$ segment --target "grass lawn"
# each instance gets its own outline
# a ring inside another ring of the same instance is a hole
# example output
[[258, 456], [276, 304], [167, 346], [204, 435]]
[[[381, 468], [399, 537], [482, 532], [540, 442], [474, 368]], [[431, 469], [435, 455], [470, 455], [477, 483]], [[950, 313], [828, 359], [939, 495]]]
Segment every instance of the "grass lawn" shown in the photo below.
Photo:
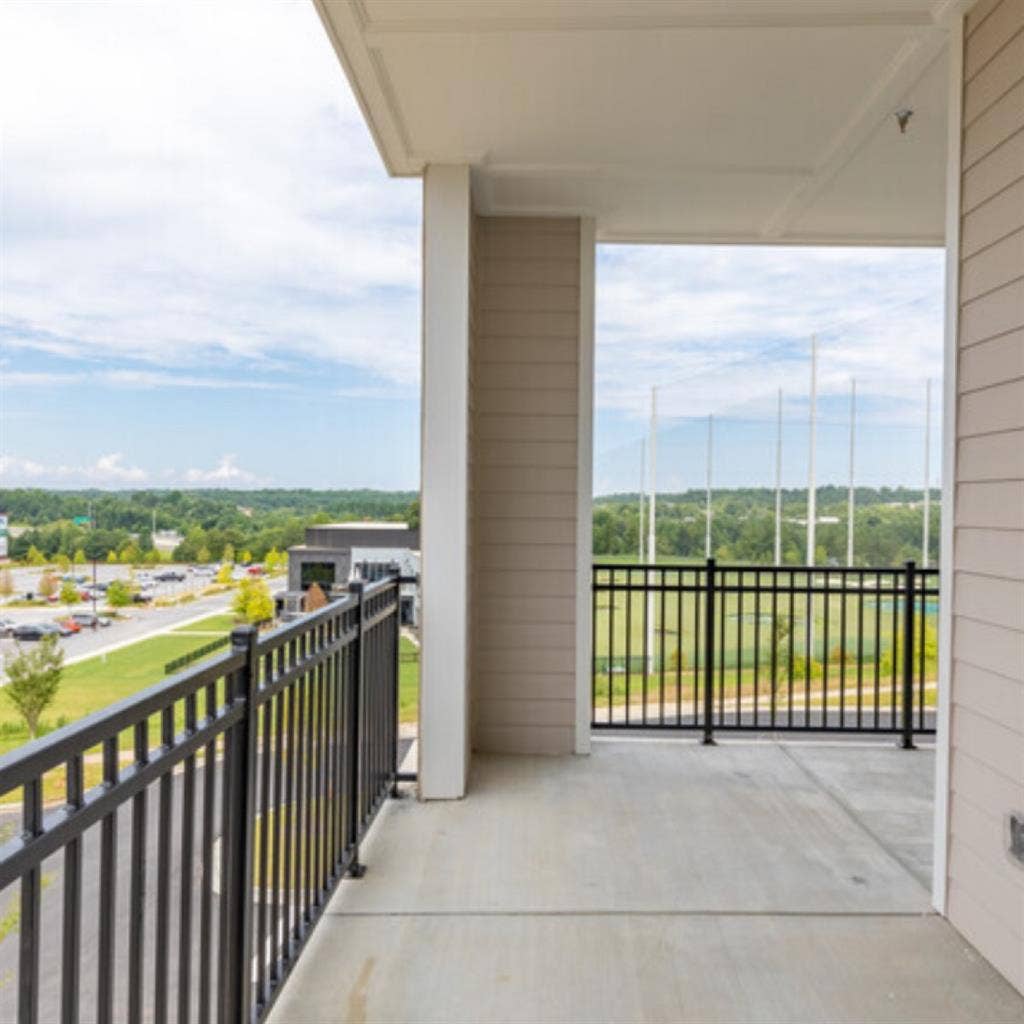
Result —
[[[141, 641], [103, 655], [98, 655], [65, 667], [60, 689], [56, 699], [43, 717], [43, 730], [48, 731], [105, 707], [162, 680], [166, 663], [209, 642], [209, 635], [192, 636], [169, 633]], [[27, 741], [28, 735], [20, 718], [0, 690], [0, 753], [4, 753]]]
[[400, 654], [401, 652], [399, 691], [399, 715], [401, 723], [416, 722], [418, 715], [419, 678], [419, 648], [403, 635], [400, 640]]
[[224, 613], [210, 616], [201, 620], [176, 627], [171, 631], [175, 633], [204, 632], [229, 632], [237, 623], [236, 617], [231, 613]]

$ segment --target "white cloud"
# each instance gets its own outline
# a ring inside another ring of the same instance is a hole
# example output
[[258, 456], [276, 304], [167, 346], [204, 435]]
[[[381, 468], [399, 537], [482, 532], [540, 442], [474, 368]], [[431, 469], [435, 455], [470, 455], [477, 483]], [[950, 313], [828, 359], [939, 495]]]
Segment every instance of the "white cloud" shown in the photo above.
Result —
[[233, 454], [224, 454], [217, 465], [211, 469], [189, 468], [184, 474], [183, 478], [185, 482], [193, 485], [232, 486], [254, 485], [260, 482], [259, 476], [242, 468], [237, 465], [237, 456]]
[[149, 475], [139, 467], [125, 464], [123, 453], [115, 452], [100, 455], [94, 463], [86, 465], [45, 464], [29, 459], [8, 455], [0, 455], [0, 478], [6, 486], [37, 484], [100, 486], [112, 484], [120, 485], [144, 483]]
[[88, 6], [5, 3], [0, 9], [0, 94], [7, 99], [4, 120], [5, 307], [11, 344], [61, 355], [127, 357], [180, 367], [314, 357], [369, 369], [386, 379], [409, 383], [418, 377], [419, 184], [388, 179], [312, 4], [244, 5], [222, 3]]
[[824, 397], [848, 393], [850, 376], [858, 377], [863, 393], [892, 398], [894, 413], [910, 395], [916, 403], [925, 377], [941, 375], [943, 258], [940, 251], [726, 247], [612, 247], [600, 250], [597, 299], [597, 406], [639, 417], [647, 412], [651, 384], [660, 386], [666, 415], [700, 416], [730, 411], [763, 414], [774, 408], [775, 390], [781, 386], [791, 398], [807, 399], [811, 334], [819, 336], [819, 393]]

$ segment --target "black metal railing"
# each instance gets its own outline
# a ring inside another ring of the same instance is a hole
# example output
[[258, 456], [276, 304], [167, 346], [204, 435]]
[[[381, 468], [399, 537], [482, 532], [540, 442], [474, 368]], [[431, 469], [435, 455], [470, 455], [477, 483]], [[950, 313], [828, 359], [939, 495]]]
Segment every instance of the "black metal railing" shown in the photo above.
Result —
[[361, 874], [359, 843], [398, 779], [399, 580], [353, 586], [353, 593], [304, 618], [260, 637], [252, 626], [234, 630], [231, 651], [0, 758], [0, 798], [20, 800], [20, 824], [0, 851], [1, 952], [9, 968], [0, 989], [0, 1019], [29, 1024], [41, 1021], [249, 1022], [263, 1020], [341, 877]]
[[903, 746], [912, 748], [914, 735], [934, 733], [937, 653], [938, 572], [908, 563], [901, 569], [718, 566], [713, 559], [696, 566], [596, 564], [593, 568], [593, 728], [700, 730], [708, 743], [719, 730], [890, 733], [901, 735]]

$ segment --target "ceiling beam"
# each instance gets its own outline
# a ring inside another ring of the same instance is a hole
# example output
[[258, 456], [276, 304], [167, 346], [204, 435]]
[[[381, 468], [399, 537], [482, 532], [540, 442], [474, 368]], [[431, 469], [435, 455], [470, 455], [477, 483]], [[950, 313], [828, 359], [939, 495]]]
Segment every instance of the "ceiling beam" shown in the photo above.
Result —
[[428, 34], [526, 33], [535, 32], [583, 32], [690, 29], [786, 29], [899, 27], [919, 29], [934, 25], [933, 11], [924, 8], [846, 7], [817, 3], [798, 10], [791, 4], [774, 4], [767, 0], [754, 4], [732, 7], [717, 0], [712, 3], [701, 0], [684, 7], [652, 14], [532, 14], [492, 16], [397, 18], [372, 18], [362, 0], [352, 0], [359, 11], [362, 30], [369, 45], [398, 37]]

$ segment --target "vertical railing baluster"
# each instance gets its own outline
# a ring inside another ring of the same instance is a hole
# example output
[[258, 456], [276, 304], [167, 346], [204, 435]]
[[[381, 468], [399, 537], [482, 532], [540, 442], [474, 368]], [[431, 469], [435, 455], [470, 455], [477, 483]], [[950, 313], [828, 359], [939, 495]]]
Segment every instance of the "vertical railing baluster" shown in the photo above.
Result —
[[[103, 818], [100, 828], [100, 853], [98, 909], [97, 984], [97, 1024], [111, 1024], [113, 1017], [113, 1003], [115, 963], [117, 852], [117, 811], [113, 810]], [[103, 787], [109, 790], [117, 784], [119, 765], [118, 735], [114, 735], [103, 742]]]
[[[133, 797], [131, 825], [131, 861], [129, 891], [128, 982], [128, 1019], [131, 1024], [140, 1024], [142, 1017], [146, 870], [147, 850], [147, 793], [144, 788]], [[135, 769], [139, 770], [145, 766], [149, 758], [148, 721], [143, 720], [134, 726], [134, 749]]]
[[[180, 907], [178, 945], [178, 971], [177, 990], [178, 1024], [187, 1024], [191, 1019], [191, 1007], [192, 997], [191, 972], [193, 952], [192, 941], [193, 881], [195, 794], [195, 755], [189, 755], [184, 761], [182, 783], [182, 824], [180, 848]], [[185, 702], [184, 732], [187, 737], [195, 733], [197, 725], [197, 698], [194, 692], [187, 695]]]
[[[77, 1024], [79, 1017], [79, 986], [81, 918], [82, 840], [79, 835], [65, 845], [64, 854], [64, 898], [63, 917], [61, 1014], [64, 1024]], [[83, 797], [83, 758], [79, 753], [66, 763], [66, 803], [68, 812], [72, 814], [81, 808]]]
[[[171, 829], [173, 809], [173, 777], [170, 771], [161, 774], [158, 791], [157, 860], [154, 955], [154, 1000], [153, 1019], [156, 1024], [166, 1024], [168, 1009], [169, 940], [171, 849]], [[172, 706], [163, 708], [160, 715], [161, 735], [161, 752], [170, 751], [174, 741], [174, 711]]]

